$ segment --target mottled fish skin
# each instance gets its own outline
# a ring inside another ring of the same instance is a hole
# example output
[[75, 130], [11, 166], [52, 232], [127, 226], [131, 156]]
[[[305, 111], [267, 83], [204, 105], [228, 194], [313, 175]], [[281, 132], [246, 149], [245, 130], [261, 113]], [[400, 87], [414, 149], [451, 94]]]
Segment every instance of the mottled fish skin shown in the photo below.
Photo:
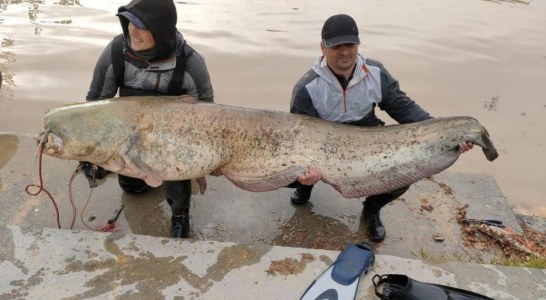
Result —
[[345, 197], [350, 198], [379, 194], [399, 188], [440, 172], [453, 164], [459, 156], [458, 143], [465, 141], [481, 146], [488, 160], [493, 161], [498, 155], [485, 128], [471, 117], [458, 117], [438, 118], [416, 123], [369, 128], [334, 123], [303, 115], [282, 112], [242, 108], [203, 102], [191, 103], [178, 97], [139, 96], [118, 98], [56, 107], [44, 115], [44, 133], [54, 136], [61, 141], [57, 151], [53, 144], [46, 153], [57, 158], [90, 162], [117, 173], [144, 179], [150, 185], [157, 186], [166, 180], [196, 179], [217, 170], [240, 188], [251, 191], [266, 191], [278, 189], [295, 181], [309, 165], [316, 165], [322, 173], [322, 180], [331, 185]]

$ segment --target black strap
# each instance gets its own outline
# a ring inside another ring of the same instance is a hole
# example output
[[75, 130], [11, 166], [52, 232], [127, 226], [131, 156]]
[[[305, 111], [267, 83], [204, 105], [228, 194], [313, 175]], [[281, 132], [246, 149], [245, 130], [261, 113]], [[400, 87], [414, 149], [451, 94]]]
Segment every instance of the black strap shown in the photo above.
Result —
[[182, 52], [177, 57], [177, 61], [168, 90], [168, 95], [180, 95], [185, 94], [185, 90], [182, 89], [187, 60], [194, 52], [193, 48], [186, 44], [184, 44]]
[[125, 57], [123, 51], [123, 41], [124, 37], [122, 33], [114, 38], [112, 42], [111, 53], [113, 72], [114, 73], [116, 86], [119, 87], [123, 86], [124, 77], [125, 63]]
[[389, 280], [389, 276], [388, 274], [384, 275], [381, 275], [377, 274], [373, 276], [372, 281], [372, 282], [374, 286], [376, 296], [380, 298], [381, 299], [383, 299], [384, 294], [379, 291], [379, 287], [385, 282]]

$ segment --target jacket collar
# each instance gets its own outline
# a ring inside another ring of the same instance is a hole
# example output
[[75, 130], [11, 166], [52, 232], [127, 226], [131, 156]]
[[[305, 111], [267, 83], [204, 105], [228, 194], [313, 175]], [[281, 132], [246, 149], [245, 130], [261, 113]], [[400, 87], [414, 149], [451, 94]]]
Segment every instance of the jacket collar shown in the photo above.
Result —
[[[328, 68], [327, 63], [323, 55], [317, 57], [315, 61], [313, 66], [313, 70], [321, 77], [331, 84], [339, 84], [337, 79], [330, 69]], [[352, 78], [348, 85], [349, 87], [361, 80], [366, 76], [369, 72], [366, 66], [366, 58], [360, 54], [357, 54], [356, 65]]]

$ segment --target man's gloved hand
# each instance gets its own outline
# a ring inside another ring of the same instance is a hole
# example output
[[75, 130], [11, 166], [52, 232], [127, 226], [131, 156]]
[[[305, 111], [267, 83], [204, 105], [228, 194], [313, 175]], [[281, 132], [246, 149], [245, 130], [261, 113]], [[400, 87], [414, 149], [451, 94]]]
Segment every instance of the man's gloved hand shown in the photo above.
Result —
[[90, 188], [93, 188], [97, 186], [96, 179], [102, 179], [107, 175], [108, 171], [101, 167], [88, 162], [84, 162], [80, 161], [80, 166], [84, 173], [88, 181]]

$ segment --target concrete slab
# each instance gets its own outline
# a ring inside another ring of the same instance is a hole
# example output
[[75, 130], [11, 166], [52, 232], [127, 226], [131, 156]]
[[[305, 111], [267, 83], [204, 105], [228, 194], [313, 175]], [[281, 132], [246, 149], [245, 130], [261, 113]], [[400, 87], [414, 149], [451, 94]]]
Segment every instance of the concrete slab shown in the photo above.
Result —
[[[262, 244], [250, 245], [228, 242], [196, 241], [129, 234], [115, 234], [84, 231], [70, 231], [44, 228], [37, 230], [12, 225], [0, 227], [0, 241], [3, 245], [0, 252], [0, 299], [110, 299], [114, 298], [155, 299], [298, 299], [312, 281], [335, 260], [340, 251], [274, 246]], [[455, 262], [435, 264], [387, 255], [378, 255], [374, 269], [361, 280], [357, 299], [376, 299], [371, 278], [376, 274], [404, 274], [420, 281], [448, 285], [474, 291], [496, 299], [546, 299], [546, 270], [505, 267]]]

